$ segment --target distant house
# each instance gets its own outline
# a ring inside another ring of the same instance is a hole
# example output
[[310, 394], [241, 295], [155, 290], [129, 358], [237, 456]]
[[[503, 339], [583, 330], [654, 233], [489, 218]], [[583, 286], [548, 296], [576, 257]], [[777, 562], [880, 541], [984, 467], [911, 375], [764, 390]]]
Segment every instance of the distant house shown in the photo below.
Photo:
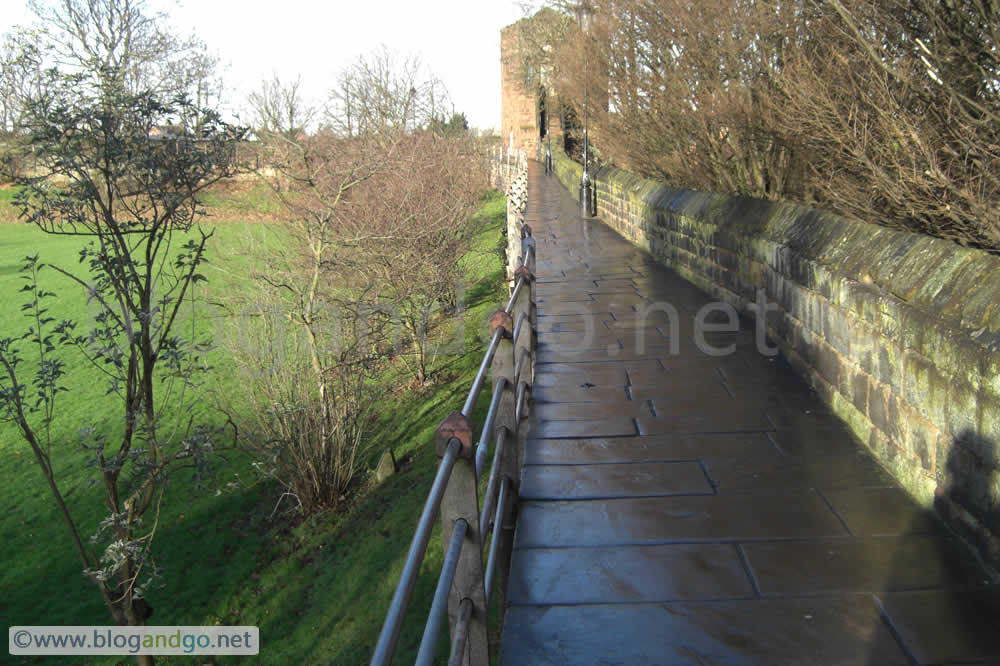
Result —
[[148, 135], [150, 139], [164, 140], [165, 139], [179, 139], [184, 133], [182, 127], [171, 125], [154, 125], [149, 131]]

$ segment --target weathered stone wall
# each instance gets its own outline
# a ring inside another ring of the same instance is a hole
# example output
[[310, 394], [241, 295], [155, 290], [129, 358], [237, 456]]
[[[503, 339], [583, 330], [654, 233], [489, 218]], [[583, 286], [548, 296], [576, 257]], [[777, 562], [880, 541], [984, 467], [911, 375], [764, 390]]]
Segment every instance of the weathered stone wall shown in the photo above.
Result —
[[502, 75], [501, 124], [502, 140], [505, 146], [509, 146], [513, 138], [513, 148], [523, 150], [530, 155], [535, 154], [539, 132], [535, 93], [527, 91], [524, 85], [519, 52], [520, 32], [518, 22], [501, 30], [501, 67]]
[[[669, 188], [618, 169], [601, 169], [596, 175], [598, 214], [603, 220], [694, 284], [753, 317], [758, 288], [765, 290], [767, 300], [778, 307], [767, 316], [767, 331], [789, 361], [874, 454], [924, 505], [934, 506], [951, 525], [972, 539], [988, 562], [1000, 564], [1000, 336], [1000, 257], [940, 240], [853, 221], [797, 205]], [[555, 163], [557, 177], [575, 194], [581, 167], [558, 152]]]

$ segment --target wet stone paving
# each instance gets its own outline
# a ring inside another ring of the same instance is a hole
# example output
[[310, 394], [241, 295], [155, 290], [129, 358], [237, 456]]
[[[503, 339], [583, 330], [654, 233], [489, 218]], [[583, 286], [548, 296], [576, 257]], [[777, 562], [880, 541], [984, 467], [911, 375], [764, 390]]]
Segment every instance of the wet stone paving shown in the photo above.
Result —
[[760, 353], [753, 321], [740, 320], [736, 331], [720, 308], [702, 309], [711, 299], [597, 220], [582, 221], [574, 197], [531, 162], [527, 218], [537, 243], [538, 347], [531, 432], [527, 444], [500, 656], [500, 664], [698, 664], [827, 665], [1000, 664], [1000, 591], [932, 515], [916, 505], [780, 357]]

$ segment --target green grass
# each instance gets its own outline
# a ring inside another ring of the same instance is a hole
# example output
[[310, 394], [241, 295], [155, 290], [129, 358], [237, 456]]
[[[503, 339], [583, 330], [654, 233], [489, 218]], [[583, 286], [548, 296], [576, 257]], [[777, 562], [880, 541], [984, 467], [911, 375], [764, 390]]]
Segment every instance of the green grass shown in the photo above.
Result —
[[9, 204], [13, 200], [15, 196], [18, 191], [18, 187], [8, 186], [0, 187], [0, 203], [5, 203]]
[[18, 221], [19, 212], [13, 204], [13, 200], [19, 190], [17, 186], [0, 184], [0, 223], [8, 223]]
[[[94, 588], [83, 580], [64, 524], [44, 483], [32, 454], [13, 426], [6, 423], [0, 437], [0, 455], [7, 463], [0, 466], [0, 479], [9, 511], [0, 520], [0, 536], [5, 544], [0, 587], [7, 601], [0, 612], [10, 623], [35, 624], [58, 618], [61, 624], [105, 623], [108, 616]], [[257, 538], [245, 547], [234, 532], [213, 528], [216, 536], [204, 542], [205, 550], [193, 549], [206, 526], [231, 524], [242, 520], [248, 509], [261, 501], [261, 489], [219, 499], [210, 492], [196, 490], [188, 474], [174, 477], [165, 502], [162, 527], [157, 539], [158, 564], [167, 567], [167, 588], [152, 595], [155, 600], [166, 593], [187, 597], [182, 587], [186, 570], [201, 558], [227, 560], [219, 555], [239, 550], [227, 566], [194, 582], [201, 588], [191, 608], [202, 608], [224, 591], [228, 577], [247, 570], [246, 554], [265, 540]], [[106, 383], [98, 370], [69, 350], [61, 356], [66, 360], [68, 393], [62, 393], [53, 432], [53, 458], [56, 476], [84, 538], [92, 534], [104, 514], [99, 489], [91, 485], [97, 476], [77, 442], [77, 430], [84, 426], [95, 426], [113, 442], [121, 433], [119, 403], [104, 394]], [[0, 266], [0, 307], [7, 315], [0, 325], [0, 336], [17, 335], [30, 323], [18, 315], [24, 294], [16, 293], [22, 282], [19, 270], [24, 255], [38, 252], [43, 261], [76, 269], [80, 238], [49, 236], [26, 224], [3, 227], [3, 262]], [[85, 323], [89, 318], [85, 295], [79, 286], [49, 268], [41, 273], [45, 288], [57, 292], [59, 299], [48, 303], [53, 315]], [[209, 376], [212, 390], [225, 391], [234, 376], [221, 350], [208, 356], [216, 368]], [[231, 454], [218, 470], [220, 480], [247, 469], [245, 461]], [[206, 399], [201, 408], [201, 421], [221, 422]], [[224, 242], [241, 231], [237, 226], [219, 227], [219, 240]], [[162, 621], [171, 606], [184, 607], [173, 601], [157, 605], [157, 621]]]
[[[199, 195], [204, 210], [207, 214], [207, 222], [214, 224], [241, 224], [260, 222], [273, 222], [282, 212], [281, 203], [268, 185], [249, 175], [239, 180], [228, 180], [215, 184]], [[20, 188], [10, 183], [0, 183], [0, 223], [15, 223], [19, 221], [19, 211], [13, 204], [13, 199]]]
[[[184, 475], [171, 478], [156, 544], [157, 563], [165, 568], [164, 587], [151, 591], [155, 625], [243, 624], [261, 627], [261, 652], [257, 658], [216, 658], [214, 663], [367, 663], [380, 628], [438, 460], [431, 445], [434, 428], [443, 417], [461, 406], [484, 350], [485, 321], [502, 299], [498, 289], [502, 268], [495, 252], [504, 214], [503, 197], [493, 194], [479, 212], [477, 246], [462, 261], [468, 282], [463, 354], [434, 358], [434, 369], [439, 381], [419, 392], [387, 392], [365, 464], [370, 466], [385, 447], [394, 449], [401, 471], [378, 487], [363, 472], [356, 493], [339, 513], [323, 513], [294, 526], [268, 519], [276, 498], [273, 486], [247, 485], [233, 492], [200, 491]], [[110, 620], [94, 588], [83, 580], [67, 534], [30, 452], [7, 424], [0, 433], [0, 478], [8, 510], [0, 516], [0, 596], [0, 614], [9, 624], [106, 624]], [[88, 484], [93, 475], [74, 439], [81, 425], [116, 423], [116, 403], [105, 396], [97, 371], [80, 361], [69, 366], [71, 391], [65, 396], [55, 432], [57, 473], [83, 534], [88, 536], [103, 515], [99, 494]], [[0, 323], [0, 336], [22, 331], [18, 272], [21, 256], [38, 251], [44, 261], [75, 266], [79, 239], [51, 237], [20, 224], [0, 228], [0, 307], [7, 316]], [[214, 239], [206, 299], [224, 299], [226, 290], [250, 287], [243, 277], [253, 259], [248, 242], [259, 252], [282, 240], [272, 224], [219, 225]], [[440, 535], [435, 530], [399, 644], [399, 663], [414, 659], [442, 557]], [[59, 293], [58, 316], [86, 320], [86, 301], [75, 287], [50, 270], [43, 274], [47, 287]], [[225, 353], [213, 353], [210, 389], [218, 395], [234, 394], [239, 377]], [[248, 461], [231, 452], [218, 468], [218, 484], [234, 478], [250, 479]], [[161, 663], [205, 663], [209, 658], [160, 658]], [[202, 406], [204, 417], [215, 420], [208, 392]], [[475, 419], [481, 423], [489, 395], [481, 397]], [[87, 663], [121, 663], [118, 658], [90, 658]], [[81, 663], [79, 658], [52, 658], [52, 663]], [[441, 335], [449, 335], [455, 322], [443, 321]]]
[[269, 186], [251, 177], [244, 180], [222, 182], [205, 191], [200, 197], [203, 205], [206, 209], [212, 222], [240, 222], [269, 220], [282, 213], [281, 203]]

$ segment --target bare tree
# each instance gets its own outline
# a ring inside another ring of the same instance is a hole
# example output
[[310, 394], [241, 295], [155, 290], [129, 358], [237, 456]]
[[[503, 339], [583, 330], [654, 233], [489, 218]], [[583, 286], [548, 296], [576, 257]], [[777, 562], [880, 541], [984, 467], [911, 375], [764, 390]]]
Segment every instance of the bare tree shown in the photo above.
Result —
[[781, 52], [791, 35], [784, 27], [780, 3], [720, 0], [693, 4], [679, 0], [608, 0], [592, 3], [596, 19], [589, 36], [576, 31], [561, 46], [558, 59], [572, 65], [564, 66], [558, 88], [580, 115], [585, 86], [592, 91], [590, 107], [594, 136], [602, 151], [623, 166], [679, 185], [772, 198], [784, 196], [795, 187], [795, 153], [774, 121], [770, 90], [782, 72]]
[[202, 55], [204, 45], [194, 37], [182, 39], [167, 29], [166, 14], [152, 10], [146, 0], [30, 0], [29, 5], [39, 20], [39, 29], [44, 36], [44, 53], [48, 66], [58, 66], [63, 72], [82, 75], [94, 84], [135, 93], [149, 91], [169, 97], [189, 93], [188, 89], [178, 86], [179, 80], [171, 74], [179, 62]]
[[[209, 50], [206, 44], [193, 35], [186, 43], [184, 57], [175, 58], [166, 63], [167, 88], [190, 99], [195, 109], [206, 109], [217, 108], [222, 102], [226, 90], [220, 57]], [[204, 119], [197, 116], [194, 120], [194, 129], [196, 133]]]
[[[44, 93], [42, 89], [50, 79], [44, 73], [56, 67], [62, 75], [78, 76], [81, 85], [136, 94], [148, 92], [168, 100], [185, 97], [192, 101], [192, 108], [210, 108], [220, 104], [223, 84], [219, 57], [208, 51], [204, 42], [194, 36], [182, 38], [167, 30], [164, 14], [151, 11], [145, 0], [33, 0], [30, 5], [38, 21], [32, 27], [14, 29], [4, 37], [0, 62], [0, 128], [16, 136], [20, 131], [19, 120], [31, 96], [36, 99]], [[200, 118], [193, 118], [195, 130], [201, 124]]]
[[1000, 9], [995, 4], [884, 0], [872, 3], [849, 0], [833, 0], [812, 16], [809, 28], [814, 38], [810, 45], [789, 55], [776, 119], [801, 138], [810, 156], [808, 166], [818, 202], [856, 218], [952, 239], [961, 243], [1000, 249]]
[[[354, 66], [341, 78], [351, 93], [333, 119], [343, 123], [295, 141], [273, 142], [268, 181], [284, 203], [286, 242], [262, 258], [252, 277], [268, 306], [251, 308], [249, 320], [265, 353], [235, 353], [251, 376], [246, 386], [257, 412], [244, 430], [257, 434], [255, 447], [263, 471], [277, 480], [305, 513], [337, 503], [353, 478], [355, 453], [365, 440], [366, 416], [380, 383], [368, 381], [396, 361], [405, 365], [418, 385], [429, 379], [429, 334], [441, 304], [454, 305], [458, 263], [468, 240], [464, 225], [479, 198], [485, 179], [482, 159], [466, 137], [438, 138], [432, 132], [412, 131], [418, 101], [440, 103], [439, 89], [428, 83], [421, 98], [415, 91], [420, 82], [409, 60], [399, 71], [390, 70], [391, 60], [377, 59]], [[320, 469], [335, 470], [319, 479], [313, 471]]]
[[17, 28], [5, 35], [0, 46], [0, 167], [8, 178], [13, 179], [21, 175], [29, 156], [28, 143], [25, 131], [25, 115], [29, 100], [32, 96], [37, 97], [45, 79], [42, 70], [42, 58], [37, 31], [21, 28]]
[[263, 80], [258, 89], [250, 93], [248, 100], [252, 113], [254, 126], [259, 133], [272, 137], [293, 140], [305, 131], [317, 112], [316, 107], [306, 99], [302, 90], [301, 75], [290, 81], [283, 81], [275, 72], [269, 80]]
[[450, 97], [443, 83], [436, 77], [426, 72], [419, 59], [413, 56], [398, 56], [384, 46], [368, 55], [362, 56], [338, 75], [337, 82], [330, 92], [325, 121], [334, 132], [345, 136], [372, 135], [385, 135], [425, 128], [432, 120], [452, 113]]
[[37, 96], [42, 80], [42, 57], [37, 32], [30, 29], [17, 28], [4, 36], [0, 49], [0, 131], [16, 135], [23, 131], [23, 119], [27, 100], [33, 95]]
[[481, 160], [472, 142], [461, 135], [439, 138], [430, 132], [410, 135], [396, 146], [389, 168], [381, 170], [355, 197], [354, 214], [350, 224], [355, 227], [357, 265], [367, 281], [378, 286], [379, 305], [387, 307], [402, 334], [394, 354], [409, 368], [415, 381], [421, 385], [430, 379], [428, 363], [432, 329], [440, 310], [455, 304], [459, 280], [459, 261], [468, 246], [468, 221], [482, 193], [484, 173]]
[[[573, 4], [562, 0], [554, 0], [551, 5], [540, 8], [530, 19], [518, 22], [518, 58], [524, 83], [529, 90], [550, 85], [561, 77], [562, 66], [569, 63], [555, 57], [559, 46], [563, 45], [574, 34], [575, 26], [572, 16]], [[531, 11], [527, 6], [524, 11]]]
[[[709, 0], [693, 3], [677, 0], [592, 0], [595, 22], [589, 36], [570, 28], [563, 38], [545, 27], [553, 18], [543, 13], [526, 22], [521, 34], [527, 71], [544, 65], [544, 46], [554, 49], [555, 85], [562, 100], [581, 113], [585, 89], [590, 89], [591, 133], [603, 156], [622, 166], [675, 185], [768, 198], [797, 198], [858, 219], [935, 235], [978, 246], [1000, 249], [1000, 93], [1000, 9], [988, 2], [955, 3], [932, 0]], [[552, 0], [567, 21], [573, 4]]]
[[378, 396], [368, 381], [379, 354], [370, 342], [373, 323], [365, 304], [372, 299], [373, 286], [361, 279], [347, 250], [355, 239], [343, 226], [343, 218], [350, 214], [354, 192], [385, 166], [385, 156], [356, 139], [342, 139], [325, 131], [294, 141], [273, 141], [270, 157], [270, 183], [286, 208], [283, 229], [285, 241], [262, 257], [250, 276], [254, 283], [254, 298], [240, 306], [244, 317], [231, 349], [247, 376], [244, 386], [251, 410], [241, 429], [249, 435], [245, 443], [257, 458], [260, 472], [282, 485], [284, 497], [292, 497], [298, 509], [307, 514], [324, 507], [335, 506], [354, 476], [356, 455], [368, 428], [367, 413]]

